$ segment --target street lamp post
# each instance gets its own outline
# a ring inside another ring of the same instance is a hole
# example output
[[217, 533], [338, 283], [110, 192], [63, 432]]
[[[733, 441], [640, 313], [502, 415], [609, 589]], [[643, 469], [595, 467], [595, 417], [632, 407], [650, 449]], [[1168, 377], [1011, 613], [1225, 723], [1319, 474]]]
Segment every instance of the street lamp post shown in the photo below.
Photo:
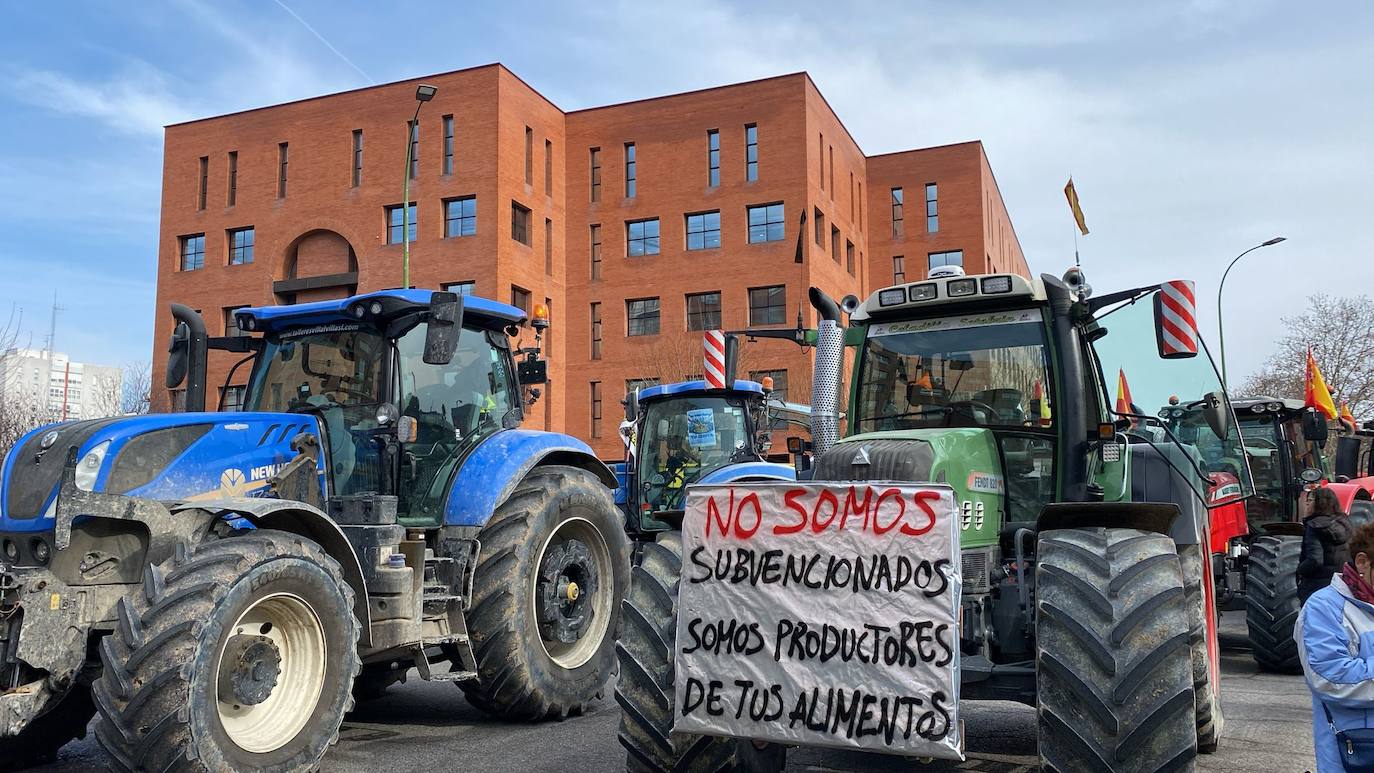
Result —
[[1219, 344], [1222, 374], [1222, 386], [1229, 393], [1229, 383], [1227, 379], [1227, 370], [1224, 339], [1224, 319], [1222, 315], [1222, 293], [1226, 279], [1232, 267], [1242, 258], [1254, 250], [1278, 244], [1286, 240], [1286, 237], [1278, 236], [1265, 241], [1242, 252], [1233, 259], [1224, 272], [1218, 290], [1217, 299]]
[[407, 289], [411, 288], [409, 249], [410, 242], [409, 231], [410, 219], [409, 215], [411, 204], [409, 194], [409, 186], [415, 141], [418, 131], [418, 116], [423, 104], [431, 100], [437, 91], [436, 87], [422, 84], [417, 87], [416, 94], [417, 106], [413, 119], [408, 125], [406, 149], [406, 158], [403, 181], [403, 198], [401, 207], [403, 212], [403, 287]]

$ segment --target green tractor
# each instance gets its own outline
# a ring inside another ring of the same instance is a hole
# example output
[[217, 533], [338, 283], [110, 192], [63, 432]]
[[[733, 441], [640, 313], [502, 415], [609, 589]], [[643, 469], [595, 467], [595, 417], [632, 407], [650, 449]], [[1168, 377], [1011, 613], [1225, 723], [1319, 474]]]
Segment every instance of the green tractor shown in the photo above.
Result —
[[[798, 476], [816, 481], [913, 481], [950, 486], [958, 519], [960, 580], [957, 694], [962, 700], [1011, 700], [1037, 706], [1039, 754], [1046, 770], [1145, 771], [1191, 769], [1196, 754], [1215, 751], [1222, 728], [1215, 602], [1208, 544], [1208, 508], [1246, 496], [1254, 490], [1246, 468], [1232, 497], [1208, 502], [1209, 479], [1197, 447], [1131, 406], [1114, 407], [1109, 395], [1119, 371], [1130, 375], [1140, 405], [1162, 405], [1170, 394], [1200, 395], [1196, 405], [1218, 443], [1236, 443], [1235, 418], [1215, 369], [1190, 322], [1191, 283], [1171, 282], [1094, 297], [1076, 267], [1061, 279], [1048, 274], [1031, 281], [1014, 275], [946, 276], [882, 289], [861, 303], [851, 296], [838, 304], [813, 287], [810, 300], [822, 318], [814, 337], [811, 468]], [[785, 762], [785, 748], [772, 741], [674, 733], [676, 659], [683, 534], [670, 528], [642, 550], [624, 606], [617, 699], [623, 710], [619, 736], [631, 771], [717, 770], [733, 764], [748, 770], [777, 770]], [[856, 348], [847, 410], [841, 414], [840, 386], [846, 346]]]

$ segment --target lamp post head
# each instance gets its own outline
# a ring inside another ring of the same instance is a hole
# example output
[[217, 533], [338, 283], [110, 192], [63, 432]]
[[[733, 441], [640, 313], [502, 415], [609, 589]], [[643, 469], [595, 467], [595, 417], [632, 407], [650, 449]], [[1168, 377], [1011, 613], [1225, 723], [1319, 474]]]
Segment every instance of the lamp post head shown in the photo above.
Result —
[[1262, 242], [1260, 246], [1265, 247], [1275, 245], [1282, 242], [1286, 241], [1286, 237], [1279, 236], [1270, 239], [1266, 241]]
[[437, 88], [429, 85], [421, 84], [416, 88], [416, 99], [420, 102], [428, 102], [434, 97], [437, 91]]

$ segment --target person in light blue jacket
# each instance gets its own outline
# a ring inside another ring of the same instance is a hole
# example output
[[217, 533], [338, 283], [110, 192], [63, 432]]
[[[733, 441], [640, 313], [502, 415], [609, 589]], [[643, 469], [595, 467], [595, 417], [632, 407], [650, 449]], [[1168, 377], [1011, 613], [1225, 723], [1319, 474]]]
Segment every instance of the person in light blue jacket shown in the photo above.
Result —
[[1317, 773], [1341, 773], [1344, 769], [1334, 732], [1374, 726], [1374, 524], [1366, 524], [1356, 529], [1349, 543], [1350, 562], [1325, 586], [1311, 595], [1299, 613], [1294, 631], [1306, 680], [1313, 695], [1313, 720]]

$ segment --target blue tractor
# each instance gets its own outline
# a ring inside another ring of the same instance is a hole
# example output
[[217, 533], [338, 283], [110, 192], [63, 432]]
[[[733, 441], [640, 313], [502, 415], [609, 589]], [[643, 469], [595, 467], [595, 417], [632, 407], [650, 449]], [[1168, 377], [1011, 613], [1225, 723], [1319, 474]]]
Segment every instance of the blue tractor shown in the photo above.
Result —
[[[302, 305], [237, 310], [236, 323], [248, 336], [209, 338], [197, 313], [179, 305], [168, 368], [168, 388], [185, 385], [186, 412], [66, 423], [37, 429], [21, 439], [4, 460], [0, 492], [0, 752], [7, 765], [53, 752], [98, 714], [96, 734], [118, 770], [307, 770], [318, 766], [357, 695], [375, 694], [414, 668], [423, 679], [457, 682], [472, 704], [496, 716], [522, 720], [567, 717], [600, 695], [613, 669], [617, 619], [629, 569], [629, 543], [611, 494], [616, 478], [585, 443], [566, 435], [517, 427], [547, 375], [537, 347], [548, 312], [535, 309], [535, 347], [511, 350], [526, 313], [510, 305], [444, 292], [406, 288]], [[242, 411], [203, 413], [207, 348], [239, 352], [250, 369]]]

